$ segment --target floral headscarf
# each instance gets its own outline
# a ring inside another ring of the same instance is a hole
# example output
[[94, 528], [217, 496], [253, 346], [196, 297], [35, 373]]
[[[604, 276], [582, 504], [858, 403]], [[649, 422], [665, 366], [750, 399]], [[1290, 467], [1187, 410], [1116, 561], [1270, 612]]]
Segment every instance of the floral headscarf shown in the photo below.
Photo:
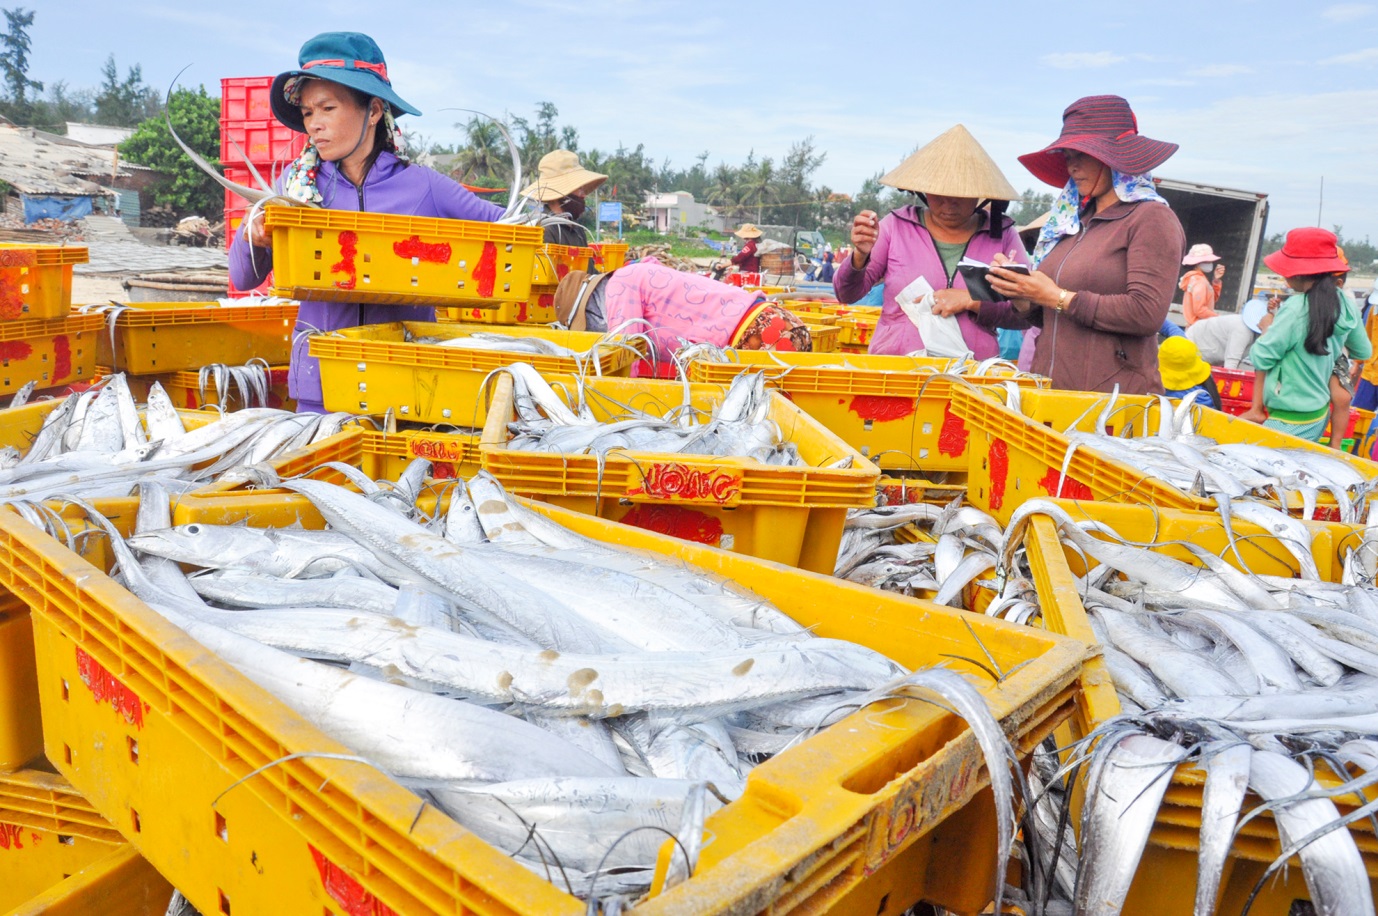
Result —
[[[319, 204], [323, 202], [317, 183], [320, 156], [314, 144], [308, 142], [300, 155], [286, 169], [283, 176], [283, 195], [307, 203]], [[386, 140], [385, 147], [404, 160], [402, 134], [397, 125], [390, 105], [384, 102], [382, 106]], [[313, 77], [299, 76], [286, 80], [283, 93], [290, 104], [298, 104], [304, 82]]]
[[[1052, 207], [1049, 218], [1041, 230], [1033, 254], [1033, 263], [1036, 267], [1061, 238], [1079, 233], [1081, 226], [1081, 197], [1074, 180], [1070, 179]], [[1157, 193], [1150, 173], [1130, 176], [1112, 169], [1113, 186], [1119, 199], [1124, 202], [1153, 201], [1167, 205], [1167, 201]]]

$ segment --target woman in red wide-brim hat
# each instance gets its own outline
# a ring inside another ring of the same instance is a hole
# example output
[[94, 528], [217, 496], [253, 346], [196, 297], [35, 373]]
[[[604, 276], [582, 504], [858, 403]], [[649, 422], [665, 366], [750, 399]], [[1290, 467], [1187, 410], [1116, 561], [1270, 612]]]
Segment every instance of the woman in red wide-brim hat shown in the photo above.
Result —
[[1038, 179], [1062, 189], [1033, 253], [1037, 270], [1028, 276], [998, 268], [990, 273], [995, 291], [1011, 300], [1010, 308], [1040, 329], [1031, 364], [1033, 371], [1050, 377], [1054, 388], [1140, 394], [1161, 393], [1156, 337], [1168, 313], [1178, 282], [1178, 266], [1186, 250], [1181, 223], [1155, 189], [1150, 172], [1177, 151], [1177, 145], [1142, 136], [1127, 101], [1117, 96], [1094, 96], [1077, 100], [1064, 111], [1061, 136], [1042, 150], [1019, 158]]
[[[1337, 285], [1336, 274], [1349, 268], [1338, 251], [1336, 235], [1322, 228], [1303, 228], [1290, 231], [1281, 250], [1265, 257], [1265, 264], [1284, 278], [1295, 293], [1280, 306], [1271, 325], [1250, 349], [1249, 358], [1256, 371], [1252, 405], [1243, 417], [1284, 432], [1315, 441], [1321, 438], [1329, 417], [1332, 396], [1330, 381], [1338, 358], [1345, 353], [1357, 361], [1369, 358], [1373, 351], [1355, 302]], [[1332, 430], [1331, 443], [1336, 446], [1343, 438], [1343, 430]]]

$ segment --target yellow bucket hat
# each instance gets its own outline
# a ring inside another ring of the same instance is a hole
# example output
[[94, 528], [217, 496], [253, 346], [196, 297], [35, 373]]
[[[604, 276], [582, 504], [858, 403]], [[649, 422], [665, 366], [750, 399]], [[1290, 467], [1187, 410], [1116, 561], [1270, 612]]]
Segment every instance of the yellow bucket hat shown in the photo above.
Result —
[[1172, 391], [1184, 391], [1202, 383], [1211, 375], [1211, 366], [1202, 359], [1196, 345], [1188, 338], [1174, 336], [1163, 342], [1159, 350], [1159, 363], [1160, 373], [1165, 389]]

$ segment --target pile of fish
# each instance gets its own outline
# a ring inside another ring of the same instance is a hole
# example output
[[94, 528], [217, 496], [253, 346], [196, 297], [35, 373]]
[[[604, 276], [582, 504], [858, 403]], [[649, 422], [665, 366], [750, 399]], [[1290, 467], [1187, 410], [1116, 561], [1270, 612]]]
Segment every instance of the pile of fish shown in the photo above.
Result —
[[[305, 415], [263, 408], [245, 410], [217, 418], [189, 431], [160, 384], [152, 385], [146, 407], [137, 406], [123, 374], [115, 374], [84, 393], [70, 395], [50, 411], [25, 451], [13, 445], [0, 448], [0, 504], [10, 505], [34, 523], [71, 543], [71, 534], [48, 501], [126, 497], [141, 482], [158, 481], [169, 493], [180, 494], [334, 435], [355, 418], [347, 414]], [[9, 409], [24, 405], [28, 393], [19, 393]]]
[[[325, 732], [420, 794], [496, 847], [573, 894], [604, 901], [636, 898], [648, 889], [659, 848], [674, 835], [689, 860], [675, 862], [679, 880], [692, 874], [708, 813], [741, 794], [751, 767], [872, 702], [922, 689], [972, 722], [999, 786], [1018, 778], [1012, 750], [972, 684], [944, 668], [910, 672], [866, 646], [815, 636], [760, 596], [673, 558], [622, 549], [577, 534], [514, 501], [486, 474], [448, 484], [448, 504], [426, 515], [418, 501], [429, 465], [418, 459], [396, 485], [351, 474], [353, 489], [303, 478], [279, 482], [310, 500], [330, 524], [328, 530], [268, 529], [200, 524], [170, 527], [168, 494], [157, 481], [142, 483], [136, 533], [125, 542], [103, 518], [92, 516], [110, 538], [119, 576], [131, 591]], [[999, 808], [1003, 862], [1014, 839], [1013, 802]]]
[[244, 365], [237, 366], [215, 363], [202, 366], [198, 373], [198, 391], [203, 404], [206, 400], [207, 389], [213, 389], [216, 395], [216, 403], [225, 408], [235, 399], [240, 407], [267, 407], [272, 383], [270, 367], [266, 361], [256, 358]]
[[[844, 531], [834, 575], [849, 581], [902, 594], [926, 598], [940, 604], [965, 608], [964, 595], [966, 587], [995, 567], [1003, 533], [995, 519], [979, 509], [963, 505], [960, 498], [943, 507], [923, 503], [850, 510]], [[897, 536], [902, 529], [912, 533], [905, 540]]]
[[[1369, 493], [1378, 483], [1378, 475], [1365, 478], [1348, 462], [1316, 450], [1297, 448], [1272, 448], [1245, 443], [1220, 443], [1196, 433], [1194, 419], [1205, 409], [1183, 399], [1175, 408], [1167, 398], [1159, 397], [1157, 428], [1149, 428], [1149, 410], [1139, 409], [1140, 430], [1134, 436], [1134, 422], [1125, 423], [1116, 436], [1106, 430], [1116, 417], [1117, 394], [1110, 394], [1097, 415], [1091, 433], [1075, 429], [1087, 414], [1074, 420], [1063, 433], [1072, 443], [1060, 467], [1064, 481], [1074, 452], [1084, 448], [1130, 466], [1185, 493], [1239, 499], [1248, 496], [1274, 499], [1284, 507], [1293, 493], [1299, 497], [1307, 518], [1314, 518], [1319, 494], [1332, 495], [1342, 522], [1351, 523], [1363, 517]], [[1009, 385], [1008, 404], [1019, 410], [1018, 389]]]
[[[644, 407], [616, 402], [606, 393], [582, 384], [565, 401], [529, 364], [517, 363], [497, 371], [509, 373], [513, 381], [517, 419], [508, 425], [512, 434], [507, 446], [510, 450], [604, 455], [614, 450], [716, 456], [743, 456], [771, 465], [804, 465], [796, 447], [770, 416], [770, 398], [761, 373], [744, 373], [736, 377], [709, 417], [692, 405], [687, 382], [681, 404], [670, 406], [653, 401]], [[607, 409], [602, 412], [618, 419], [599, 420], [589, 404], [595, 401]], [[831, 467], [847, 467], [852, 462], [848, 456]]]
[[[1230, 847], [1240, 822], [1267, 813], [1274, 821], [1284, 849], [1267, 875], [1298, 855], [1315, 913], [1373, 913], [1374, 903], [1364, 860], [1347, 825], [1378, 816], [1378, 804], [1367, 791], [1378, 782], [1378, 593], [1373, 586], [1378, 528], [1370, 527], [1346, 559], [1342, 583], [1323, 582], [1316, 573], [1307, 526], [1262, 505], [1249, 513], [1297, 559], [1298, 579], [1249, 573], [1230, 533], [1237, 567], [1192, 543], [1181, 545], [1200, 562], [1197, 566], [1128, 542], [1099, 522], [1077, 521], [1056, 505], [1035, 499], [1015, 511], [1000, 556], [1005, 591], [990, 613], [1031, 619], [1032, 588], [1019, 573], [1019, 549], [1031, 517], [1046, 515], [1092, 568], [1077, 586], [1124, 710], [1076, 746], [1062, 771], [1045, 755], [1033, 779], [1044, 800], [1036, 806], [1034, 838], [1044, 861], [1057, 862], [1047, 884], [1079, 913], [1116, 914], [1124, 902], [1172, 774], [1181, 765], [1205, 771], [1195, 914], [1214, 914]], [[1067, 828], [1067, 772], [1079, 769], [1086, 775], [1078, 855]], [[1264, 801], [1246, 812], [1246, 790]]]

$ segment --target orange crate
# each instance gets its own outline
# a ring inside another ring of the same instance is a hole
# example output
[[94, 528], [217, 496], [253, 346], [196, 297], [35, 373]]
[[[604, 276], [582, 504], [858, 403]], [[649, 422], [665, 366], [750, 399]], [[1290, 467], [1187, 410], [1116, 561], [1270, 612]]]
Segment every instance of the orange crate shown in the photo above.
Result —
[[[258, 358], [271, 365], [287, 365], [291, 356], [291, 337], [298, 309], [297, 303], [222, 306], [217, 302], [153, 302], [131, 304], [114, 318], [113, 333], [99, 334], [99, 364], [136, 375], [157, 375], [200, 368], [211, 361], [239, 365]], [[98, 327], [104, 316], [96, 315]]]
[[32, 245], [0, 242], [0, 320], [35, 319], [57, 319], [67, 315], [71, 307], [73, 265], [88, 262], [88, 248], [81, 246]]
[[73, 314], [65, 318], [51, 319], [26, 319], [0, 322], [0, 395], [12, 394], [29, 381], [37, 381], [39, 388], [56, 387], [90, 379], [95, 373], [99, 333], [105, 322], [100, 314], [81, 315]]
[[615, 270], [625, 265], [629, 248], [629, 244], [618, 242], [593, 242], [589, 247], [595, 252], [595, 265], [598, 271], [605, 273]]

